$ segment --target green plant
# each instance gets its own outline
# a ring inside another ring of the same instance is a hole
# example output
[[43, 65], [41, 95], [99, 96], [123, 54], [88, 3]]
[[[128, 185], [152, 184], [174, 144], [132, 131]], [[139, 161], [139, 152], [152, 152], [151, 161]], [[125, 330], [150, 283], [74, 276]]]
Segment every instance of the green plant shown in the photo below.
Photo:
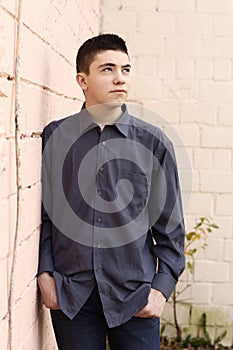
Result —
[[220, 343], [225, 336], [226, 336], [227, 332], [226, 330], [219, 336], [215, 338], [213, 342], [212, 342], [209, 334], [207, 330], [207, 317], [205, 312], [201, 316], [200, 325], [201, 331], [202, 329], [203, 336], [192, 337], [190, 333], [184, 340], [181, 340], [178, 349], [183, 349], [183, 348], [191, 345], [195, 349], [199, 347], [205, 347], [205, 349], [209, 349], [207, 348], [210, 347], [214, 346], [214, 350], [218, 345], [218, 349], [220, 349], [219, 346], [221, 346]]
[[[193, 229], [185, 234], [185, 245], [184, 249], [186, 257], [187, 262], [187, 266], [188, 272], [192, 274], [194, 269], [194, 258], [196, 253], [198, 249], [205, 249], [206, 245], [205, 239], [213, 230], [220, 228], [214, 223], [213, 223], [211, 219], [206, 217], [201, 217], [196, 224]], [[178, 342], [181, 341], [182, 332], [178, 321], [177, 312], [177, 308], [178, 298], [186, 289], [190, 287], [190, 284], [187, 284], [183, 289], [178, 292], [176, 287], [172, 295], [173, 311], [174, 325], [176, 329], [176, 339]], [[196, 245], [194, 248], [194, 243]]]

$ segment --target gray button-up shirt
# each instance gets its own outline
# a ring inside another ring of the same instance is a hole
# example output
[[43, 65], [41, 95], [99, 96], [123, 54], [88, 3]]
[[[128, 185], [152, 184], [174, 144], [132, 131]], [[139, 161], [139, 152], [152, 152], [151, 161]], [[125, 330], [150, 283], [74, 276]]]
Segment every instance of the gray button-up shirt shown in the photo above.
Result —
[[149, 293], [151, 288], [160, 290], [168, 300], [185, 265], [184, 250], [184, 229], [181, 200], [177, 168], [172, 143], [160, 129], [130, 115], [123, 104], [121, 117], [112, 125], [105, 126], [102, 132], [85, 109], [78, 113], [63, 119], [51, 122], [42, 132], [43, 148], [42, 181], [43, 191], [42, 221], [40, 243], [38, 274], [45, 271], [52, 273], [55, 279], [60, 309], [71, 319], [76, 315], [97, 284], [105, 316], [109, 327], [117, 326], [127, 321], [140, 309], [146, 305]]

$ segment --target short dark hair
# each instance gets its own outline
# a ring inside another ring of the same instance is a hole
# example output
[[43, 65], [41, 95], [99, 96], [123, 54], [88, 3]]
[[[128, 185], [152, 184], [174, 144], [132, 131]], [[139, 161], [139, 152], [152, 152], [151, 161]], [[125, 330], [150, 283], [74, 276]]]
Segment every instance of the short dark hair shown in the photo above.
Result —
[[88, 75], [89, 73], [89, 68], [95, 57], [99, 53], [107, 50], [122, 51], [128, 55], [127, 47], [125, 42], [122, 38], [115, 34], [101, 34], [91, 38], [84, 42], [79, 49], [77, 54], [76, 61], [76, 69], [77, 73], [83, 72]]

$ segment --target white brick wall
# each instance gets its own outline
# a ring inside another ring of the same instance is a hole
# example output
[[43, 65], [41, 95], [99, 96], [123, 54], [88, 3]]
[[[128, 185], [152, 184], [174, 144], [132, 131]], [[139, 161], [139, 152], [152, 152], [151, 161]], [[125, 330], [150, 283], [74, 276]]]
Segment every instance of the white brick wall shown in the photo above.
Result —
[[[195, 336], [201, 313], [206, 311], [209, 322], [208, 329], [214, 337], [225, 328], [229, 331], [224, 343], [231, 345], [233, 341], [233, 330], [232, 326], [233, 314], [232, 302], [233, 260], [232, 254], [233, 230], [233, 116], [233, 4], [232, 0], [156, 0], [152, 1], [114, 0], [115, 1], [103, 0], [104, 15], [101, 30], [104, 32], [110, 29], [111, 22], [111, 31], [121, 34], [127, 41], [133, 64], [133, 85], [130, 99], [164, 116], [180, 136], [190, 156], [193, 169], [193, 181], [192, 196], [186, 214], [187, 229], [191, 230], [197, 218], [204, 215], [210, 216], [221, 228], [210, 234], [205, 251], [198, 251], [192, 285], [186, 295], [193, 308], [186, 307], [178, 310], [182, 326], [189, 326]], [[115, 19], [124, 18], [130, 12], [129, 21], [134, 21], [132, 27], [124, 24], [124, 30], [115, 24]], [[177, 149], [178, 163], [181, 168], [181, 181], [186, 175], [181, 151]], [[171, 321], [171, 309], [168, 303], [164, 318]], [[174, 329], [167, 326], [167, 333], [174, 336]], [[170, 136], [175, 135], [169, 128], [165, 128]], [[148, 121], [153, 122], [153, 117], [148, 114]], [[190, 311], [192, 316], [187, 318]]]
[[[10, 285], [16, 224], [16, 206], [17, 202], [16, 189], [15, 134], [15, 76], [16, 42], [18, 22], [18, 6], [21, 1], [6, 1], [2, 0], [0, 6], [0, 160], [0, 210], [1, 214], [0, 231], [0, 273], [1, 277], [0, 300], [0, 346], [1, 350], [9, 349], [11, 340], [11, 349], [20, 349], [51, 350], [55, 349], [55, 341], [47, 311], [38, 302], [37, 284], [35, 277], [37, 269], [40, 216], [41, 203], [40, 196], [41, 140], [38, 136], [42, 129], [50, 120], [60, 118], [79, 109], [83, 98], [82, 94], [75, 81], [75, 56], [80, 43], [87, 38], [99, 32], [99, 0], [85, 1], [69, 0], [65, 2], [59, 1], [45, 0], [41, 2], [28, 0], [22, 0], [22, 19], [19, 70], [21, 77], [18, 94], [19, 108], [19, 142], [20, 160], [19, 177], [20, 183], [19, 202], [18, 238], [14, 258], [14, 289]], [[12, 294], [12, 312], [10, 316], [8, 300], [10, 292]], [[11, 331], [9, 331], [9, 322], [11, 316]]]

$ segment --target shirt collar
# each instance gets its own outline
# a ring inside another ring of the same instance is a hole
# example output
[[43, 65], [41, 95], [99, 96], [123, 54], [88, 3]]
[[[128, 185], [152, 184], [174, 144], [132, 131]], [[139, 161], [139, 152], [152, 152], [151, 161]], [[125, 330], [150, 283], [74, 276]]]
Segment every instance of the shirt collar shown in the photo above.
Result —
[[[123, 113], [122, 114], [119, 118], [113, 125], [115, 125], [122, 134], [127, 137], [128, 136], [129, 124], [129, 116], [128, 112], [127, 107], [124, 103], [121, 107]], [[96, 126], [96, 125], [88, 112], [85, 107], [85, 103], [83, 103], [80, 113], [80, 119], [79, 117], [80, 125], [80, 132], [82, 133]]]

